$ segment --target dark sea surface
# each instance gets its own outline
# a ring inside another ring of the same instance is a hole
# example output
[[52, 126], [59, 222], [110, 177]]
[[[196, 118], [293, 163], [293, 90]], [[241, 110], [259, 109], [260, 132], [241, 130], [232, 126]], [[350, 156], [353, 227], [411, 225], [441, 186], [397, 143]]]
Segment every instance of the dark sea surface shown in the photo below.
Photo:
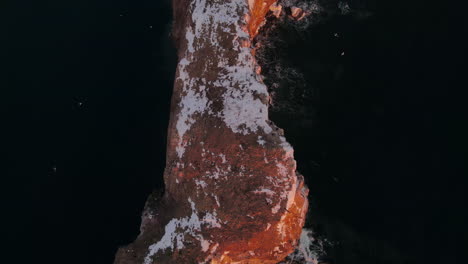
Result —
[[[328, 252], [336, 263], [464, 263], [467, 245], [466, 174], [467, 141], [465, 85], [461, 81], [465, 72], [466, 46], [462, 40], [467, 26], [461, 19], [462, 9], [441, 2], [436, 5], [421, 1], [362, 1], [349, 1], [352, 12], [342, 16], [336, 9], [337, 1], [322, 1], [327, 8], [308, 28], [299, 30], [292, 24], [280, 24], [271, 34], [285, 41], [272, 43], [268, 56], [275, 56], [275, 64], [264, 66], [266, 84], [279, 83], [271, 117], [285, 132], [287, 139], [294, 146], [298, 169], [305, 177], [310, 190], [311, 209], [308, 224], [319, 236], [332, 242]], [[0, 101], [3, 164], [1, 172], [2, 240], [5, 263], [112, 263], [117, 248], [134, 240], [139, 231], [140, 215], [146, 198], [154, 188], [162, 188], [169, 105], [176, 63], [175, 53], [169, 37], [171, 14], [169, 2], [148, 0], [52, 1], [28, 1], [2, 2], [1, 45]], [[281, 65], [280, 75], [272, 68]]]
[[279, 88], [273, 89], [279, 102], [270, 117], [286, 131], [286, 136], [294, 147], [299, 171], [305, 176], [310, 189], [310, 225], [320, 237], [330, 239], [334, 245], [328, 251], [337, 263], [407, 263], [462, 262], [461, 253], [466, 251], [466, 233], [464, 205], [466, 179], [460, 178], [464, 169], [462, 144], [467, 140], [461, 139], [466, 127], [455, 120], [462, 120], [465, 112], [449, 87], [460, 85], [455, 81], [463, 55], [456, 52], [456, 34], [446, 30], [449, 22], [442, 6], [432, 7], [410, 3], [401, 4], [357, 1], [354, 14], [338, 15], [330, 9], [331, 15], [320, 18], [306, 30], [294, 30], [298, 26], [280, 25], [270, 35], [279, 39], [267, 53], [267, 58], [278, 58], [281, 65], [289, 70], [278, 71], [266, 63], [265, 71], [274, 74], [266, 76], [266, 84], [280, 83]]

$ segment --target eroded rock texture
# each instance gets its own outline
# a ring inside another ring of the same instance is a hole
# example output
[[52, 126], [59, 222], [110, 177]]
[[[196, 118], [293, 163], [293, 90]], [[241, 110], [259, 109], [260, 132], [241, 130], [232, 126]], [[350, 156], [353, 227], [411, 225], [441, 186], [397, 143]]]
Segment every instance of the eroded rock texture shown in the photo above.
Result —
[[174, 88], [168, 139], [167, 162], [164, 177], [166, 188], [164, 195], [153, 194], [148, 200], [142, 219], [141, 232], [134, 243], [118, 251], [114, 264], [187, 263], [278, 263], [294, 250], [304, 222], [308, 204], [307, 199], [308, 189], [304, 186], [302, 176], [297, 174], [292, 148], [286, 141], [281, 130], [268, 120], [268, 108], [269, 96], [260, 76], [251, 43], [273, 0], [174, 0], [174, 33], [177, 44], [179, 60]]

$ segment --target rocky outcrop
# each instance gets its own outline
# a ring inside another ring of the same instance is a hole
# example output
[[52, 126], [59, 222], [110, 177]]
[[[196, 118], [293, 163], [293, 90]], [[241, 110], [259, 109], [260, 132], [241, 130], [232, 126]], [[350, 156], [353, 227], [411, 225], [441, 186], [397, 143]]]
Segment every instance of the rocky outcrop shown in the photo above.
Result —
[[165, 189], [163, 194], [154, 193], [148, 200], [142, 218], [141, 233], [133, 243], [119, 250], [114, 264], [187, 263], [278, 263], [294, 250], [301, 233], [308, 205], [307, 198], [308, 189], [304, 185], [302, 176], [297, 173], [292, 148], [284, 138], [283, 131], [275, 126], [268, 118], [269, 95], [260, 75], [251, 43], [274, 0], [174, 0], [174, 34], [177, 44], [179, 60], [174, 87], [168, 133], [167, 162], [164, 175]]

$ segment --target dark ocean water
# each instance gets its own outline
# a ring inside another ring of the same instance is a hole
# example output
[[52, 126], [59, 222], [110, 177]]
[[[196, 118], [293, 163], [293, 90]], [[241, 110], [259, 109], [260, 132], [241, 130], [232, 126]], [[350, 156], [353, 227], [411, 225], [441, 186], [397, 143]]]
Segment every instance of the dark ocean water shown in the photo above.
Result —
[[283, 67], [297, 70], [290, 75], [292, 80], [283, 81], [290, 70], [277, 71], [267, 64], [264, 70], [274, 74], [266, 83], [280, 83], [279, 88], [273, 89], [279, 102], [277, 109], [271, 115], [273, 120], [286, 131], [287, 138], [294, 146], [299, 171], [306, 176], [311, 195], [310, 226], [335, 244], [329, 251], [337, 263], [403, 263], [462, 262], [461, 256], [466, 247], [466, 234], [464, 204], [466, 179], [460, 177], [465, 167], [461, 146], [467, 142], [460, 137], [467, 128], [456, 121], [465, 115], [450, 86], [459, 86], [456, 80], [463, 55], [457, 49], [457, 35], [448, 27], [450, 20], [443, 6], [430, 6], [413, 3], [380, 3], [369, 1], [351, 2], [353, 13], [337, 16], [331, 7], [328, 16], [319, 17], [307, 30], [294, 30], [298, 26], [280, 25], [270, 35], [279, 39], [267, 52], [267, 58], [278, 58]]
[[464, 204], [466, 179], [460, 177], [465, 167], [461, 146], [467, 142], [460, 137], [467, 128], [455, 121], [465, 115], [450, 86], [458, 86], [456, 78], [463, 55], [456, 48], [459, 43], [455, 33], [450, 30], [447, 9], [415, 3], [381, 3], [369, 1], [355, 1], [350, 4], [354, 14], [336, 15], [331, 7], [328, 16], [319, 17], [307, 30], [294, 30], [297, 26], [279, 25], [271, 35], [280, 39], [267, 52], [267, 57], [278, 58], [283, 67], [297, 70], [285, 82], [283, 74], [288, 75], [288, 70], [279, 72], [280, 79], [268, 67], [264, 70], [274, 74], [266, 83], [280, 83], [279, 87], [272, 90], [277, 93], [278, 107], [271, 115], [273, 120], [286, 131], [287, 138], [294, 146], [299, 171], [306, 176], [311, 195], [310, 226], [335, 244], [329, 251], [337, 263], [403, 263], [462, 262], [461, 255], [465, 252], [466, 234]]
[[[291, 77], [276, 88], [278, 106], [270, 117], [285, 130], [287, 139], [294, 147], [299, 170], [305, 177], [310, 189], [311, 208], [309, 225], [323, 238], [327, 238], [335, 244], [329, 251], [336, 263], [418, 263], [440, 262], [462, 263], [466, 247], [465, 169], [466, 135], [463, 86], [460, 82], [466, 55], [461, 37], [466, 31], [458, 31], [452, 24], [461, 25], [456, 8], [412, 2], [353, 1], [349, 7], [362, 13], [345, 15], [331, 14], [319, 18], [307, 30], [295, 30], [290, 26], [279, 26], [274, 33], [285, 41], [274, 44], [272, 51], [282, 66]], [[0, 54], [5, 67], [1, 73], [0, 83], [4, 162], [1, 188], [3, 215], [2, 235], [7, 263], [112, 263], [117, 247], [131, 242], [138, 233], [141, 210], [151, 190], [162, 186], [169, 105], [176, 59], [169, 37], [171, 14], [167, 1], [73, 1], [63, 1], [2, 3], [6, 21], [0, 24], [5, 39]], [[278, 81], [274, 74], [267, 75], [266, 83]]]

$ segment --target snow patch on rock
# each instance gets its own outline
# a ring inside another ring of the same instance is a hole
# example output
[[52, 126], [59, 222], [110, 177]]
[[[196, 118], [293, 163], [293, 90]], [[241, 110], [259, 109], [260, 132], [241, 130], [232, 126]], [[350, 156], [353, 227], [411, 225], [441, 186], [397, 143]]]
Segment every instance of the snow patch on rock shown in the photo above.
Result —
[[[268, 105], [260, 100], [260, 96], [268, 97], [267, 87], [258, 79], [262, 79], [255, 74], [256, 62], [250, 47], [250, 37], [247, 31], [245, 18], [241, 14], [248, 14], [248, 3], [244, 0], [234, 0], [227, 2], [209, 2], [205, 0], [194, 0], [191, 5], [193, 26], [189, 26], [186, 31], [187, 49], [186, 57], [179, 62], [179, 79], [183, 81], [186, 95], [182, 97], [180, 104], [181, 111], [178, 117], [177, 128], [180, 139], [177, 149], [179, 159], [183, 156], [186, 144], [182, 142], [184, 135], [194, 123], [192, 116], [197, 113], [210, 113], [223, 119], [225, 123], [233, 132], [243, 134], [254, 133], [260, 128], [266, 133], [271, 133], [271, 127], [267, 124], [268, 116]], [[190, 77], [186, 70], [189, 60], [198, 49], [198, 42], [204, 42], [221, 53], [234, 50], [238, 55], [234, 62], [221, 59], [218, 60], [218, 78], [212, 84], [225, 90], [224, 94], [223, 111], [214, 114], [207, 106], [211, 103], [207, 100], [205, 91], [195, 92], [195, 88], [200, 86], [196, 79]], [[224, 39], [227, 32], [233, 42], [232, 45], [223, 46], [218, 29], [223, 29], [222, 34]]]
[[179, 75], [178, 80], [183, 81], [183, 95], [179, 103], [180, 111], [176, 125], [176, 127], [179, 137], [179, 145], [175, 148], [179, 158], [183, 157], [187, 143], [183, 141], [183, 137], [185, 134], [195, 122], [194, 115], [197, 114], [203, 114], [206, 110], [210, 103], [206, 96], [205, 85], [198, 85], [198, 91], [194, 89], [194, 85], [200, 80], [190, 77], [186, 69], [190, 62], [184, 58], [179, 63]]
[[262, 193], [266, 194], [267, 195], [273, 195], [277, 194], [273, 191], [269, 189], [263, 188], [259, 189], [254, 191], [253, 192], [257, 194]]
[[174, 250], [174, 248], [181, 249], [185, 247], [184, 242], [185, 235], [188, 234], [196, 238], [200, 241], [200, 246], [205, 253], [209, 248], [210, 243], [201, 234], [202, 227], [207, 228], [217, 228], [221, 227], [219, 221], [216, 217], [216, 212], [212, 213], [207, 212], [204, 217], [200, 220], [193, 201], [189, 197], [188, 202], [190, 203], [192, 210], [192, 216], [176, 219], [172, 219], [165, 227], [165, 232], [162, 238], [156, 243], [149, 247], [149, 251], [144, 260], [144, 264], [149, 264], [153, 263], [153, 256], [157, 254], [160, 251], [164, 251], [168, 249]]
[[266, 141], [262, 139], [262, 136], [258, 136], [257, 143], [258, 143], [263, 146], [266, 142]]

